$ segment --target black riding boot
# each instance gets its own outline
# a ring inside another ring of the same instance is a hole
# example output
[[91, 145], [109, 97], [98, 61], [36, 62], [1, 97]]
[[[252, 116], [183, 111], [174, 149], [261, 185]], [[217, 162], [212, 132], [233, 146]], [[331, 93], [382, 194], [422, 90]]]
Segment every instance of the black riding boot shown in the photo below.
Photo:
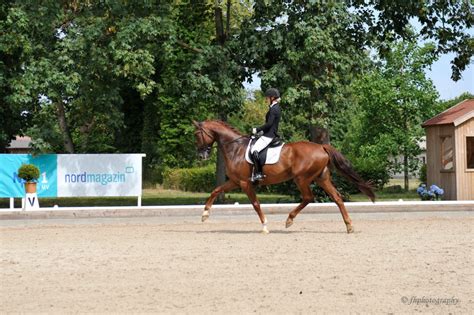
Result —
[[262, 171], [262, 167], [260, 164], [259, 157], [259, 153], [260, 152], [254, 151], [252, 155], [252, 157], [254, 165], [254, 172], [252, 178], [252, 182], [254, 183], [263, 180], [265, 176], [263, 175]]

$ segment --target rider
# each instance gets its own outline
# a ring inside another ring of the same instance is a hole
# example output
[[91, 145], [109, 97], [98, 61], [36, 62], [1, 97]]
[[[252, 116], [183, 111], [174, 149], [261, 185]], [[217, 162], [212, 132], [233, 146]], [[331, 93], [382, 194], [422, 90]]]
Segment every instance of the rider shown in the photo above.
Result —
[[252, 129], [252, 134], [255, 135], [263, 131], [263, 135], [259, 138], [251, 149], [251, 153], [252, 157], [255, 167], [255, 173], [252, 178], [253, 182], [259, 181], [265, 178], [262, 172], [262, 167], [259, 162], [259, 152], [266, 148], [271, 142], [273, 138], [278, 137], [278, 126], [281, 116], [281, 111], [279, 103], [280, 99], [280, 94], [278, 90], [274, 88], [269, 88], [265, 93], [265, 98], [269, 105], [269, 109], [266, 115], [265, 124], [260, 127]]

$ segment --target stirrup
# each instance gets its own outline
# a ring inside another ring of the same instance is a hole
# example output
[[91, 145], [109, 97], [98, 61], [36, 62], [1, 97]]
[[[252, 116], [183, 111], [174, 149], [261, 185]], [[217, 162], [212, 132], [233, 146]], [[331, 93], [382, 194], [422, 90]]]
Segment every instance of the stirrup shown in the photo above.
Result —
[[258, 174], [252, 174], [251, 181], [253, 183], [255, 183], [263, 180], [263, 179], [267, 176], [261, 173], [256, 173]]

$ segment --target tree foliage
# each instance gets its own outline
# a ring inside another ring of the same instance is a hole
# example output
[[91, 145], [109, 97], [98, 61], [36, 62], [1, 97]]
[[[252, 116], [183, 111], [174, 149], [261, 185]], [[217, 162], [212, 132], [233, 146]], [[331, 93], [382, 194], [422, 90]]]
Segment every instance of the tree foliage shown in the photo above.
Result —
[[[11, 5], [2, 7], [5, 19], [2, 23], [8, 36], [2, 38], [2, 53], [14, 67], [5, 68], [2, 77], [2, 97], [7, 100], [8, 107], [2, 108], [6, 113], [14, 112], [18, 115], [6, 115], [10, 129], [3, 128], [5, 142], [21, 129], [33, 137], [35, 149], [42, 152], [110, 152], [123, 151], [147, 153], [148, 163], [164, 163], [172, 167], [189, 162], [193, 153], [190, 119], [203, 119], [217, 111], [232, 111], [240, 105], [242, 97], [241, 88], [242, 77], [241, 69], [231, 60], [233, 48], [217, 45], [214, 29], [214, 7], [206, 1], [170, 3], [166, 1], [132, 2], [124, 1], [56, 2], [29, 3], [12, 1]], [[32, 123], [19, 125], [29, 117]], [[27, 117], [21, 117], [22, 111]]]
[[[471, 0], [440, 1], [413, 1], [395, 0], [391, 1], [373, 0], [349, 0], [348, 3], [360, 17], [359, 27], [367, 29], [369, 34], [368, 42], [374, 41], [379, 43], [378, 48], [380, 54], [384, 55], [390, 51], [389, 43], [395, 40], [406, 40], [419, 39], [428, 40], [435, 43], [433, 53], [435, 58], [450, 51], [457, 56], [451, 61], [452, 67], [452, 79], [456, 81], [460, 79], [462, 73], [470, 63], [474, 52], [474, 38], [469, 31], [474, 26], [474, 8]], [[409, 27], [412, 21], [418, 22], [422, 27], [418, 34], [414, 34]]]
[[[346, 114], [356, 112], [360, 115], [370, 108], [360, 109], [362, 98], [370, 98], [372, 94], [360, 94], [363, 87], [376, 96], [387, 92], [387, 86], [400, 85], [402, 95], [398, 98], [389, 92], [383, 109], [374, 108], [389, 115], [396, 112], [389, 101], [397, 100], [407, 105], [427, 92], [425, 103], [431, 98], [431, 90], [420, 91], [410, 97], [401, 77], [397, 84], [388, 77], [397, 74], [397, 69], [371, 71], [369, 51], [375, 51], [391, 65], [391, 58], [403, 58], [392, 52], [392, 42], [402, 39], [406, 41], [417, 36], [434, 41], [434, 45], [420, 53], [420, 63], [427, 63], [438, 55], [447, 52], [457, 53], [453, 63], [453, 78], [457, 79], [472, 57], [473, 43], [468, 31], [473, 22], [472, 7], [467, 1], [435, 2], [420, 2], [364, 0], [344, 1], [265, 1], [261, 0], [133, 1], [116, 0], [88, 1], [45, 0], [41, 1], [8, 0], [0, 3], [0, 149], [3, 153], [9, 140], [18, 133], [30, 135], [36, 152], [143, 152], [147, 154], [145, 166], [161, 170], [167, 167], [188, 167], [196, 164], [191, 119], [201, 120], [211, 118], [229, 119], [247, 133], [251, 127], [261, 123], [266, 108], [261, 96], [246, 101], [241, 82], [260, 72], [263, 89], [273, 85], [282, 91], [284, 113], [280, 132], [287, 141], [307, 139], [316, 124], [330, 128], [333, 141], [340, 143], [347, 133]], [[418, 19], [422, 27], [419, 35], [406, 27], [412, 19]], [[363, 146], [357, 156], [377, 153], [379, 149]], [[355, 130], [375, 117], [357, 117], [361, 119], [353, 122]], [[359, 86], [358, 94], [359, 106], [353, 103], [353, 86]], [[377, 135], [361, 135], [365, 144], [375, 140]], [[361, 76], [365, 78], [355, 85], [354, 81]], [[411, 106], [404, 109], [412, 115]], [[381, 80], [372, 85], [369, 80]]]
[[327, 126], [332, 117], [343, 108], [348, 93], [347, 88], [354, 75], [360, 72], [366, 62], [367, 55], [363, 48], [363, 42], [358, 40], [357, 30], [354, 26], [356, 16], [348, 11], [346, 6], [339, 2], [296, 1], [296, 2], [267, 3], [259, 0], [255, 5], [255, 12], [241, 35], [248, 55], [249, 67], [260, 70], [263, 87], [275, 86], [283, 91], [284, 125], [293, 125], [298, 130], [303, 130], [304, 138], [308, 137], [312, 125]]
[[[346, 147], [357, 163], [380, 168], [386, 171], [394, 172], [404, 170], [407, 177], [409, 171], [415, 171], [419, 166], [419, 161], [415, 158], [420, 152], [419, 144], [424, 133], [420, 123], [432, 116], [438, 95], [431, 81], [425, 77], [424, 69], [433, 61], [432, 56], [425, 52], [434, 48], [430, 45], [418, 48], [415, 43], [405, 41], [393, 45], [390, 52], [380, 64], [353, 84], [357, 105], [356, 114], [349, 129], [349, 135], [341, 144]], [[403, 156], [403, 161], [396, 160], [399, 156]]]
[[449, 100], [446, 100], [438, 102], [435, 107], [435, 113], [440, 113], [449, 108], [456, 105], [461, 102], [467, 99], [474, 99], [474, 94], [467, 92], [460, 94], [459, 96]]

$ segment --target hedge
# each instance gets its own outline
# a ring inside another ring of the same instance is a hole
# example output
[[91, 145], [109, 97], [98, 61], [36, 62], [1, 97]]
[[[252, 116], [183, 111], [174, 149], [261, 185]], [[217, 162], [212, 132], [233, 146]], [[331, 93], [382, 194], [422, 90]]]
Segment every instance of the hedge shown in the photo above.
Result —
[[216, 172], [215, 165], [210, 165], [205, 167], [170, 169], [165, 170], [163, 174], [163, 187], [167, 189], [175, 189], [184, 191], [201, 192], [210, 192], [216, 187]]

